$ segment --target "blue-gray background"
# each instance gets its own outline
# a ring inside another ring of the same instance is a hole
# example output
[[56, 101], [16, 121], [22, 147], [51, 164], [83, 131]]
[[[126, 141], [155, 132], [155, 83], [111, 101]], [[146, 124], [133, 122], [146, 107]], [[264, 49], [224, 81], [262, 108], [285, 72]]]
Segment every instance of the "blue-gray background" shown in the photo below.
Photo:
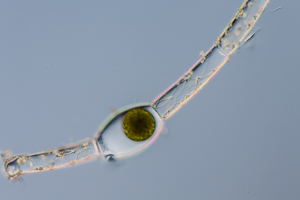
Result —
[[[150, 102], [175, 81], [198, 60], [200, 50], [208, 50], [244, 0], [223, 1], [219, 0], [203, 1], [163, 1], [159, 0], [143, 1], [8, 1], [1, 0], [0, 8], [0, 150], [11, 148], [15, 154], [30, 153], [51, 149], [75, 141], [93, 136], [99, 125], [110, 114], [111, 110], [137, 102]], [[300, 150], [299, 146], [300, 136], [299, 54], [299, 26], [296, 22], [299, 2], [272, 0], [267, 9], [254, 29], [262, 28], [255, 38], [247, 45], [240, 49], [218, 74], [185, 106], [166, 122], [167, 134], [161, 135], [155, 143], [143, 153], [117, 165], [98, 161], [65, 169], [24, 176], [23, 181], [11, 182], [6, 180], [4, 174], [0, 180], [0, 199], [8, 199], [133, 199], [215, 199], [298, 200], [300, 196]], [[281, 6], [282, 10], [271, 11]]]

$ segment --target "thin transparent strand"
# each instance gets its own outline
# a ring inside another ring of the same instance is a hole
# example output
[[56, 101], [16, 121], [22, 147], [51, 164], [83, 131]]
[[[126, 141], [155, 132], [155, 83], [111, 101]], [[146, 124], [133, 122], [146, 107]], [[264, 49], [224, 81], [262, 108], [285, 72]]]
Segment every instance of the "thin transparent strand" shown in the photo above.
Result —
[[56, 169], [62, 168], [76, 164], [93, 160], [100, 157], [100, 153], [96, 144], [96, 139], [91, 139], [93, 140], [89, 140], [79, 143], [70, 145], [52, 150], [31, 154], [26, 154], [22, 155], [14, 156], [5, 160], [4, 169], [6, 173], [10, 179], [14, 179], [20, 177], [21, 175], [34, 173]]
[[166, 119], [172, 115], [187, 102], [219, 71], [235, 52], [263, 12], [270, 0], [245, 0], [243, 4], [221, 34], [211, 49], [209, 49], [205, 55], [188, 71], [177, 81], [157, 98], [154, 101], [152, 105], [162, 118]]

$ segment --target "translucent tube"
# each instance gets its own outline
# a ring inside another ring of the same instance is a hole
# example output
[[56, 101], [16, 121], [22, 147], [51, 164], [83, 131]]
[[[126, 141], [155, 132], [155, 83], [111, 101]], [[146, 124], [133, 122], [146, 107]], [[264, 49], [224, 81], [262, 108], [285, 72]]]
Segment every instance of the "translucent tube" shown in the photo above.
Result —
[[21, 175], [57, 169], [84, 162], [92, 160], [97, 158], [100, 156], [100, 152], [99, 152], [96, 144], [96, 140], [88, 140], [81, 143], [74, 144], [60, 148], [48, 151], [41, 152], [32, 154], [26, 154], [22, 155], [14, 156], [5, 160], [4, 169], [9, 178], [12, 179], [20, 177]]
[[176, 82], [158, 97], [153, 101], [153, 106], [163, 119], [167, 119], [186, 103], [202, 88], [231, 57], [257, 21], [269, 2], [269, 0], [246, 0], [219, 37], [211, 49], [209, 49], [205, 55], [188, 71]]

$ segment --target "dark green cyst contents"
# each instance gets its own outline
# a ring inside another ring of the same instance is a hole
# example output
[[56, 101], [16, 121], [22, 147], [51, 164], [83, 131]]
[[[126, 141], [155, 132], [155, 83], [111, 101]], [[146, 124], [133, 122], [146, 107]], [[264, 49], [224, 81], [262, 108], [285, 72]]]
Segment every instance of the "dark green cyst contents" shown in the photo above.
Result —
[[124, 118], [123, 123], [123, 129], [127, 137], [135, 141], [143, 141], [149, 138], [153, 133], [155, 129], [155, 120], [151, 113], [145, 110], [140, 108], [136, 108], [129, 111]]

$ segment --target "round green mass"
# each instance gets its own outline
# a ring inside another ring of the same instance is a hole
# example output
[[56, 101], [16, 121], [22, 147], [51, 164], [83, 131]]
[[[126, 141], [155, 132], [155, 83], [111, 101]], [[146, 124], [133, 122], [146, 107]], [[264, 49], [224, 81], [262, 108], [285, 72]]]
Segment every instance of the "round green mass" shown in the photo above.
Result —
[[129, 111], [124, 118], [123, 123], [123, 129], [127, 137], [135, 141], [143, 141], [149, 138], [153, 133], [155, 129], [155, 120], [151, 113], [145, 110], [140, 108], [136, 108]]

